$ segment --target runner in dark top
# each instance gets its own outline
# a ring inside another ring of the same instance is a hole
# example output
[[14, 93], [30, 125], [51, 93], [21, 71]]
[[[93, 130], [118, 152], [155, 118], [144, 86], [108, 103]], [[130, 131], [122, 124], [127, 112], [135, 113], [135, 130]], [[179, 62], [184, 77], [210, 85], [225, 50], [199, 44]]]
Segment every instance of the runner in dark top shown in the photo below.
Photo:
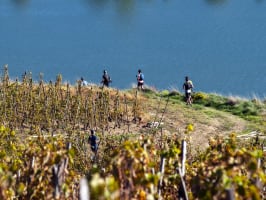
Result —
[[104, 70], [103, 73], [101, 84], [102, 82], [103, 86], [109, 87], [109, 83], [113, 82], [111, 80], [111, 79], [106, 70]]
[[97, 152], [97, 147], [98, 149], [97, 142], [97, 138], [95, 134], [95, 131], [93, 130], [91, 130], [91, 134], [88, 139], [88, 143], [91, 145], [91, 149], [94, 153]]
[[183, 85], [183, 89], [185, 90], [186, 101], [187, 105], [192, 105], [192, 95], [191, 97], [192, 89], [194, 88], [193, 84], [191, 80], [190, 81], [188, 76], [186, 76], [185, 79], [185, 81]]

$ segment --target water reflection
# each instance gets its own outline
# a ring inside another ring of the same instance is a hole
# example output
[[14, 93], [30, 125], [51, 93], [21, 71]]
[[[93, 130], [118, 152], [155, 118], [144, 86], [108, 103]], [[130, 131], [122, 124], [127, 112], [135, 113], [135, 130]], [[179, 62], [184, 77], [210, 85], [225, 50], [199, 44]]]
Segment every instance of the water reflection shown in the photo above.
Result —
[[265, 1], [263, 0], [256, 0], [257, 3], [261, 3]]
[[[109, 3], [114, 3], [120, 12], [125, 12], [130, 11], [134, 8], [135, 4], [136, 3], [139, 1], [135, 0], [81, 0], [84, 2], [96, 8], [103, 8]], [[228, 2], [228, 0], [204, 0], [207, 4], [212, 5], [220, 5], [224, 4]], [[11, 0], [11, 2], [19, 6], [23, 6], [27, 5], [30, 1], [31, 0]], [[257, 3], [261, 3], [265, 1], [264, 0], [253, 0]], [[148, 2], [153, 2], [153, 0], [143, 0], [141, 1]], [[171, 0], [160, 0], [164, 2], [170, 1]]]
[[213, 5], [220, 5], [224, 4], [228, 2], [228, 0], [205, 0], [208, 4]]
[[107, 6], [111, 5], [116, 8], [119, 13], [125, 13], [123, 14], [130, 12], [134, 9], [136, 1], [137, 0], [83, 0], [86, 4], [93, 7], [93, 8], [100, 9], [106, 8]]
[[116, 1], [116, 6], [118, 10], [119, 13], [127, 13], [133, 11], [133, 10], [135, 6], [135, 0], [116, 0], [115, 3]]
[[110, 0], [84, 0], [82, 1], [94, 7], [95, 8], [99, 9], [100, 8], [104, 8], [107, 4], [109, 1]]
[[28, 5], [26, 4], [30, 1], [28, 0], [12, 0], [12, 2], [19, 6], [21, 6]]

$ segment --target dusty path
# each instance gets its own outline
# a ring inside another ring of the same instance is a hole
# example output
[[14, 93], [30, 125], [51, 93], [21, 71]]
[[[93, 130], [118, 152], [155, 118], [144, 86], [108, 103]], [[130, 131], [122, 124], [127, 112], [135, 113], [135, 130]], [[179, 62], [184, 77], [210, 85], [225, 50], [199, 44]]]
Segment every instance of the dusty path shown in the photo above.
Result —
[[[157, 133], [161, 133], [161, 130], [163, 135], [174, 136], [178, 135], [181, 138], [190, 138], [191, 146], [193, 151], [205, 149], [208, 145], [208, 140], [217, 136], [226, 136], [232, 132], [237, 133], [241, 133], [246, 129], [247, 125], [246, 121], [234, 115], [213, 109], [204, 107], [200, 109], [193, 107], [187, 106], [183, 103], [169, 103], [166, 107], [166, 102], [162, 102], [161, 106], [159, 101], [155, 99], [150, 99], [147, 101], [142, 101], [142, 119], [138, 124], [130, 123], [129, 126], [122, 126], [118, 129], [111, 130], [111, 132], [120, 134], [129, 132], [132, 133], [140, 133], [149, 134], [150, 128], [146, 125], [155, 122], [162, 122], [161, 127], [163, 128]], [[190, 134], [185, 134], [186, 128], [188, 124], [192, 124], [194, 130], [189, 133]]]

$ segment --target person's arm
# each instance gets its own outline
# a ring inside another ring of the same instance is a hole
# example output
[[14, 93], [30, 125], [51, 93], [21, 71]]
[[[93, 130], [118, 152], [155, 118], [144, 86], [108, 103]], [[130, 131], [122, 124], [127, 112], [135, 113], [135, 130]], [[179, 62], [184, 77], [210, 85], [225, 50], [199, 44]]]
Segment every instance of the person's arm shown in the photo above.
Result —
[[192, 90], [194, 87], [193, 82], [191, 81]]

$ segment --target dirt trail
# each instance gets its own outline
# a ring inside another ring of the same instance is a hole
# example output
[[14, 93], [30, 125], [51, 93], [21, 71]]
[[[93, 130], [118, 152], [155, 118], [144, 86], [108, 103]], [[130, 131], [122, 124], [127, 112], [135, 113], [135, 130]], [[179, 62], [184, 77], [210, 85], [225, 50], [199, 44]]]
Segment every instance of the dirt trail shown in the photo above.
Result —
[[[154, 122], [161, 122], [162, 132], [165, 135], [171, 135], [169, 136], [177, 135], [182, 138], [189, 137], [193, 150], [201, 150], [205, 149], [208, 145], [208, 139], [218, 136], [226, 136], [232, 132], [239, 133], [245, 130], [247, 125], [246, 121], [236, 116], [210, 108], [201, 108], [200, 110], [193, 107], [187, 106], [183, 103], [179, 104], [170, 103], [166, 106], [165, 102], [160, 105], [158, 100], [152, 99], [147, 100], [149, 101], [143, 101], [142, 110], [143, 114], [140, 122], [136, 124], [130, 123], [129, 129], [131, 133], [143, 133], [148, 134], [151, 129], [147, 126]], [[120, 128], [112, 131], [113, 132], [120, 133], [127, 132], [129, 126], [121, 126]], [[192, 124], [194, 130], [189, 133], [190, 134], [185, 134], [186, 128], [188, 124]]]

